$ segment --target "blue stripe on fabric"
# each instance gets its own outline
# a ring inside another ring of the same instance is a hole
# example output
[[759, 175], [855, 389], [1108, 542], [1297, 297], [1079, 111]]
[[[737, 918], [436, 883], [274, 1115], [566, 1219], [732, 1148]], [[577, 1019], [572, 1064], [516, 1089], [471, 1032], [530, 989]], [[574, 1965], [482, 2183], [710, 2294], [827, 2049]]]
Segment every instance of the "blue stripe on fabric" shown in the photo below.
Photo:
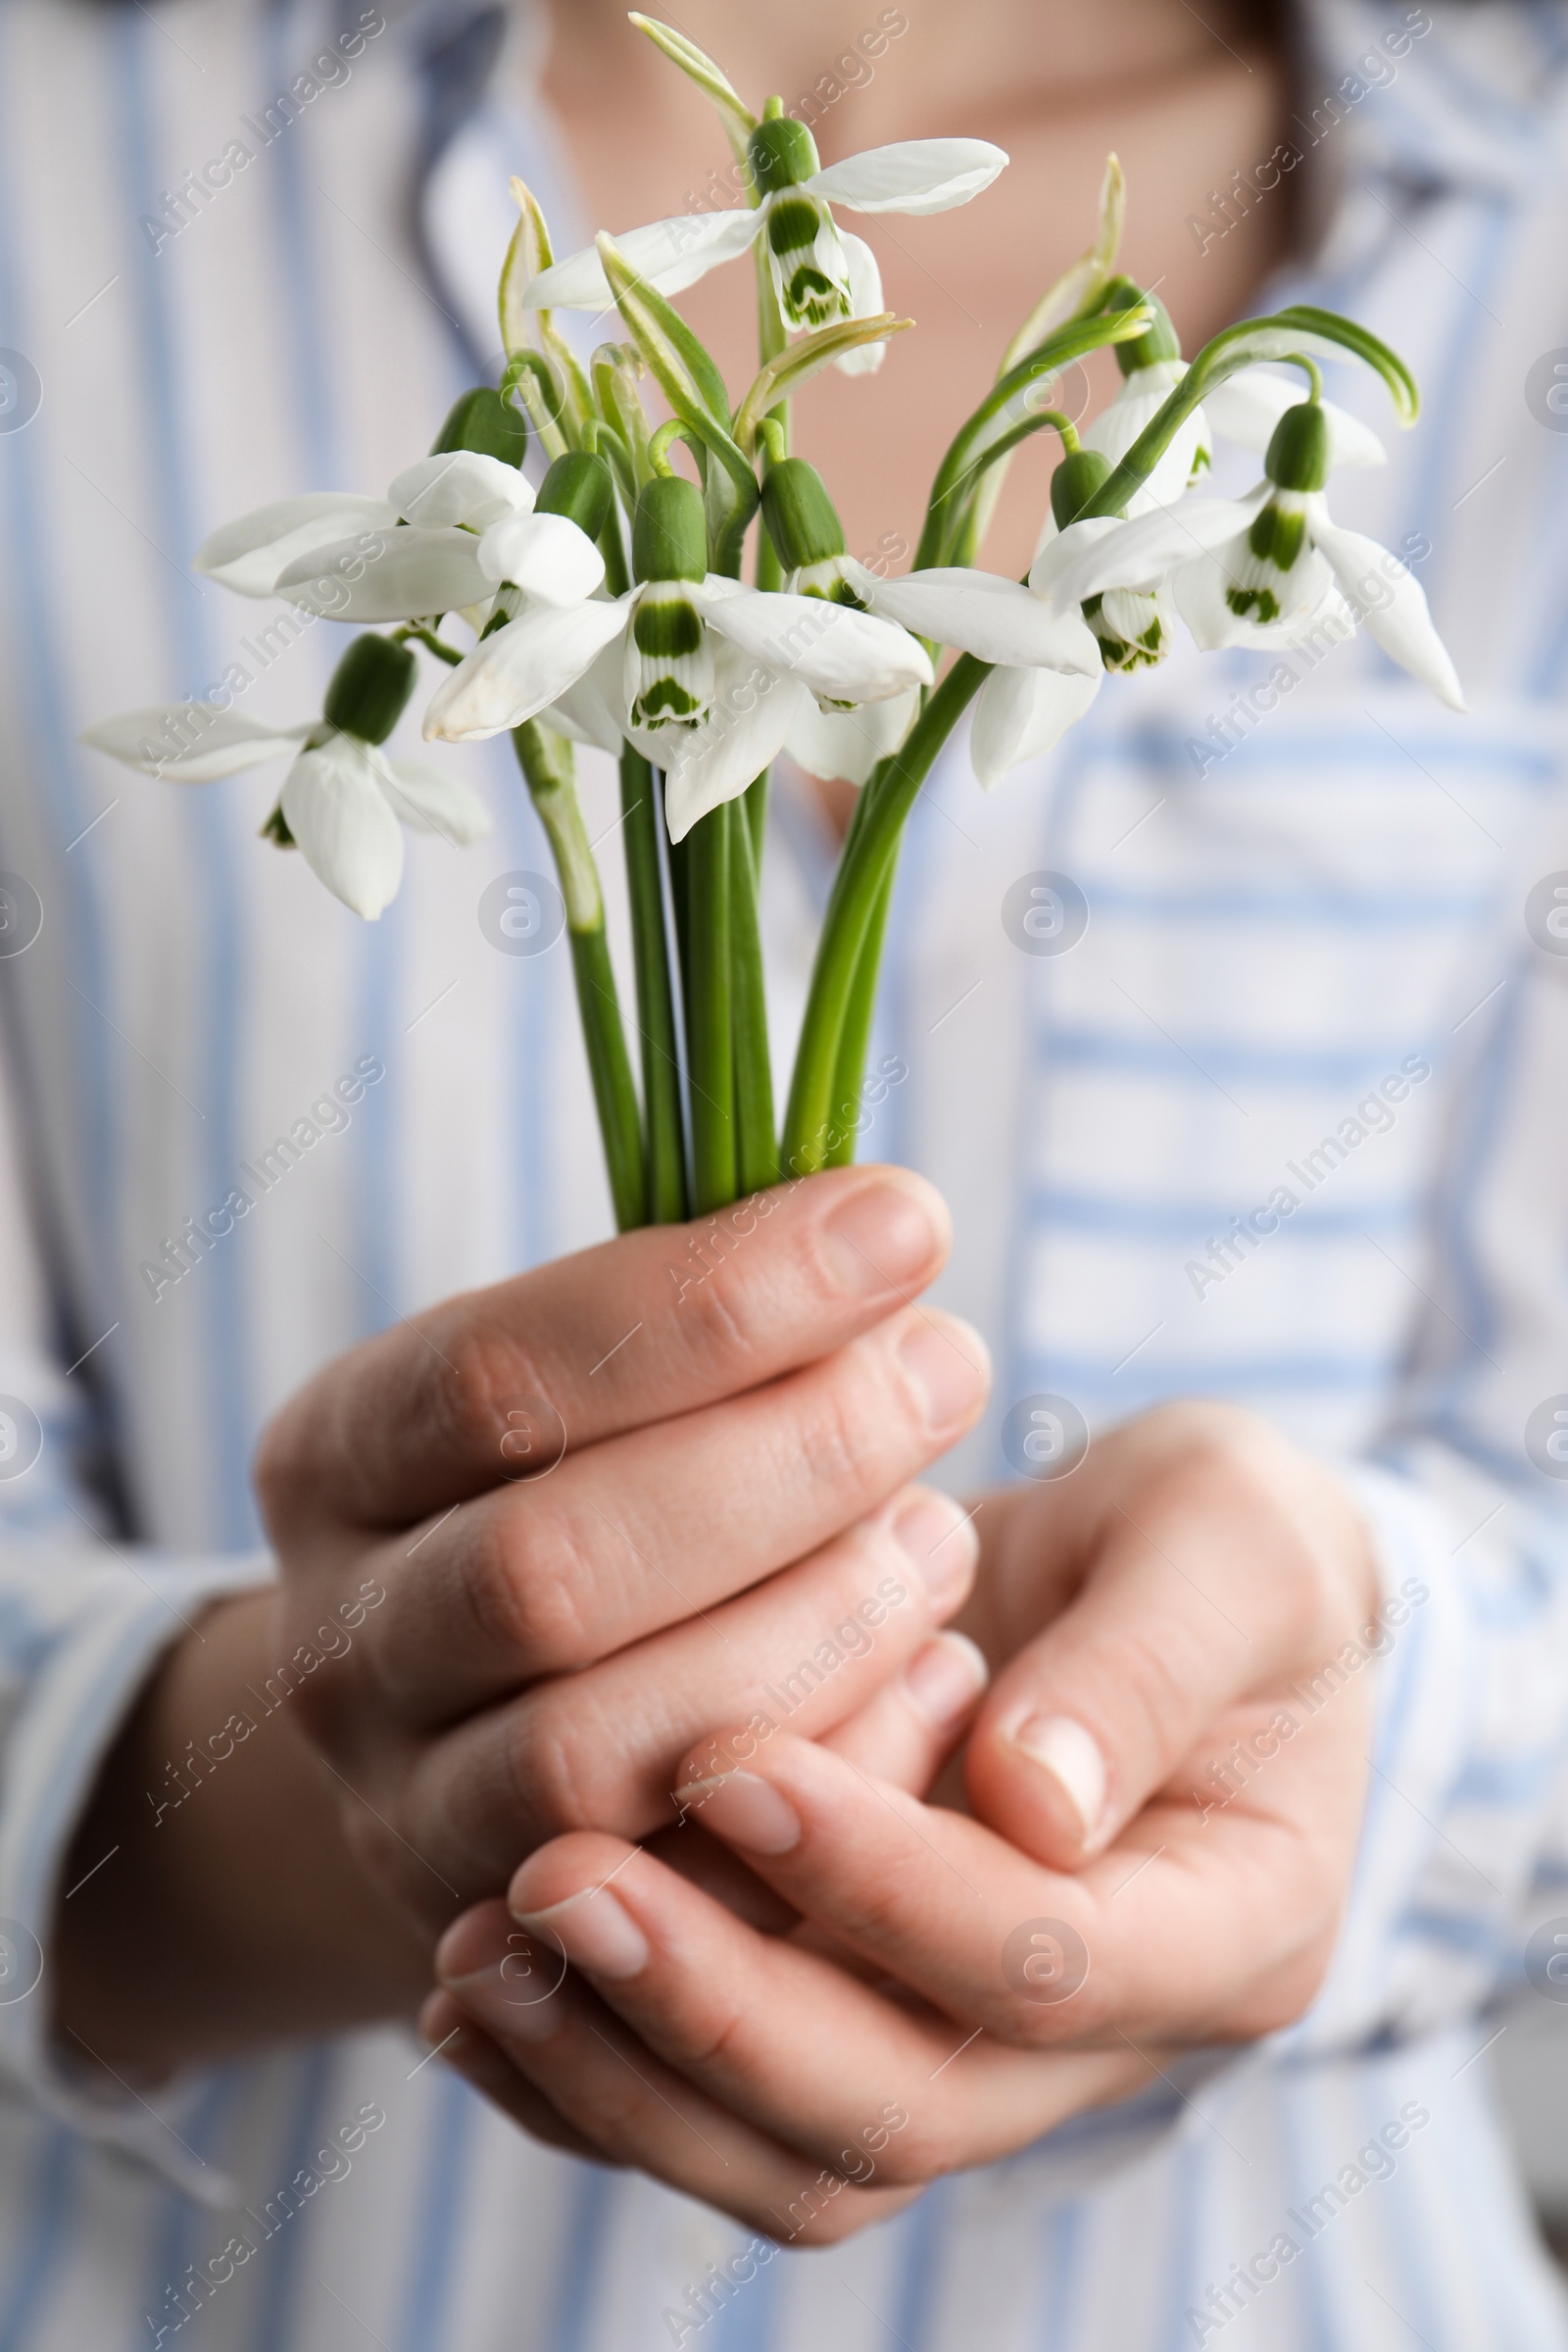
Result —
[[1445, 1949], [1494, 1963], [1505, 1947], [1506, 1932], [1497, 1921], [1469, 1915], [1451, 1914], [1417, 1904], [1402, 1910], [1394, 1926], [1394, 1935], [1441, 1945]]
[[1546, 1752], [1524, 1757], [1473, 1756], [1466, 1762], [1446, 1795], [1445, 1810], [1464, 1805], [1502, 1807], [1518, 1812], [1534, 1809], [1562, 1766], [1563, 1753], [1561, 1742]]
[[[1228, 1241], [1231, 1218], [1240, 1213], [1234, 1201], [1221, 1204], [1108, 1197], [1052, 1185], [1028, 1187], [1024, 1203], [1036, 1226], [1054, 1226], [1077, 1232], [1111, 1234], [1125, 1239], [1183, 1244], [1202, 1241], [1215, 1234]], [[1407, 1232], [1421, 1225], [1417, 1205], [1403, 1199], [1340, 1210], [1315, 1203], [1310, 1197], [1261, 1240], [1335, 1241], [1359, 1236], [1369, 1228], [1385, 1232]]]
[[[1383, 2203], [1379, 2214], [1397, 2273], [1398, 2292], [1396, 2310], [1410, 2335], [1437, 2348], [1449, 2333], [1428, 2283], [1437, 2270], [1430, 2238], [1432, 2217], [1429, 2201], [1411, 2189], [1412, 2169], [1396, 2163], [1394, 2173], [1375, 2184]], [[1375, 2141], [1383, 2127], [1391, 2120], [1393, 2091], [1403, 2086], [1393, 2081], [1394, 2067], [1367, 2068], [1358, 2086], [1356, 2102], [1367, 2128], [1363, 2146]], [[1376, 2102], [1372, 2095], [1374, 2083], [1387, 2094]], [[1450, 2135], [1455, 2143], [1463, 2142], [1465, 2135], [1461, 2131]], [[1457, 2095], [1464, 2101], [1470, 2087], [1466, 2085]]]
[[[8, 608], [20, 659], [15, 668], [30, 698], [24, 710], [39, 784], [36, 802], [57, 847], [53, 875], [68, 905], [62, 925], [82, 991], [93, 1005], [109, 1008], [105, 942], [111, 935], [105, 906], [112, 885], [100, 885], [94, 861], [100, 837], [90, 835], [73, 859], [65, 852], [95, 816], [84, 791], [80, 750], [69, 712], [59, 633], [65, 603], [59, 592], [56, 564], [65, 551], [43, 515], [44, 452], [53, 450], [47, 406], [28, 432], [0, 436], [0, 476], [7, 484], [14, 577], [28, 586]], [[63, 1081], [75, 1098], [72, 1131], [78, 1144], [89, 1213], [81, 1244], [91, 1272], [89, 1300], [76, 1300], [78, 1311], [122, 1320], [124, 1293], [116, 1250], [118, 1140], [122, 1127], [119, 1076], [105, 1020], [76, 998], [59, 1004], [67, 1068]], [[25, 348], [31, 339], [31, 317], [24, 299], [21, 261], [8, 232], [25, 218], [23, 208], [0, 177], [0, 314], [10, 334]], [[21, 69], [3, 61], [17, 16], [0, 9], [0, 87], [21, 87]], [[112, 1445], [120, 1416], [113, 1389], [106, 1383], [99, 1392], [107, 1438]], [[0, 142], [0, 173], [7, 158]]]
[[1185, 1357], [1147, 1363], [1142, 1356], [1125, 1373], [1117, 1373], [1108, 1361], [1047, 1348], [1019, 1350], [1019, 1394], [1047, 1375], [1061, 1382], [1064, 1394], [1113, 1395], [1128, 1406], [1141, 1397], [1152, 1399], [1182, 1389], [1194, 1395], [1252, 1391], [1317, 1393], [1342, 1389], [1357, 1395], [1389, 1381], [1393, 1367], [1387, 1356], [1316, 1355], [1301, 1351], [1273, 1356]]
[[792, 2257], [781, 2252], [765, 2267], [756, 2270], [751, 2279], [740, 2283], [737, 2292], [721, 2304], [713, 2319], [703, 2327], [703, 2352], [771, 2352], [777, 2338], [785, 2299], [782, 2279]]
[[[1319, 789], [1325, 770], [1365, 772], [1369, 784], [1380, 793], [1398, 787], [1431, 791], [1422, 767], [1447, 767], [1466, 779], [1497, 768], [1537, 791], [1554, 785], [1561, 771], [1560, 759], [1549, 750], [1463, 731], [1457, 727], [1452, 735], [1400, 736], [1400, 746], [1414, 755], [1408, 761], [1390, 760], [1387, 735], [1374, 729], [1303, 717], [1295, 727], [1270, 736], [1266, 753], [1250, 737], [1199, 780], [1187, 752], [1189, 737], [1158, 721], [1135, 722], [1096, 745], [1096, 763], [1108, 767], [1136, 767], [1144, 773], [1175, 770], [1185, 784], [1201, 796], [1253, 798], [1260, 773], [1283, 783], [1298, 773]], [[1411, 718], [1418, 727], [1430, 724], [1412, 695]]]
[[47, 2133], [42, 2159], [32, 2177], [30, 2212], [20, 2240], [25, 2249], [16, 2274], [4, 2290], [6, 2298], [0, 2313], [0, 2352], [24, 2352], [51, 2283], [62, 2262], [83, 2150], [77, 2135], [59, 2127]]
[[1189, 2352], [1195, 2336], [1186, 2312], [1197, 2305], [1209, 2283], [1201, 2278], [1200, 2266], [1203, 2246], [1204, 2189], [1214, 2162], [1210, 2147], [1190, 2136], [1178, 2142], [1171, 2165], [1174, 2209], [1164, 2276], [1170, 2280], [1161, 2337], [1164, 2352]]
[[1387, 931], [1415, 929], [1435, 933], [1454, 923], [1472, 924], [1493, 903], [1492, 892], [1435, 891], [1423, 895], [1349, 890], [1322, 884], [1238, 886], [1228, 889], [1174, 884], [1166, 888], [1113, 884], [1098, 879], [1093, 868], [1074, 874], [1090, 903], [1091, 917], [1124, 913], [1163, 923], [1297, 923], [1324, 930]]
[[1044, 2226], [1043, 2270], [1034, 2341], [1037, 2352], [1072, 2352], [1082, 2315], [1086, 2223], [1086, 2212], [1081, 2202], [1056, 2206], [1048, 2213]]
[[[1300, 2211], [1304, 2200], [1316, 2194], [1324, 2177], [1320, 2171], [1314, 2180], [1308, 2162], [1309, 2144], [1314, 2135], [1309, 2118], [1316, 2088], [1310, 2078], [1283, 2076], [1276, 2093], [1283, 2163], [1289, 2205], [1281, 2227], [1294, 2237], [1297, 2226], [1288, 2219], [1291, 2210]], [[1324, 2264], [1317, 2257], [1316, 2240], [1309, 2240], [1290, 2265], [1289, 2276], [1299, 2292], [1310, 2352], [1341, 2352], [1345, 2339], [1333, 2321]]]
[[[401, 1069], [394, 1010], [406, 931], [398, 901], [378, 920], [356, 925], [353, 1049], [377, 1054], [386, 1070], [384, 1080], [366, 1093], [356, 1114], [353, 1145], [354, 1221], [348, 1249], [357, 1280], [333, 1268], [333, 1279], [343, 1279], [350, 1312], [360, 1337], [371, 1336], [394, 1318], [401, 1294], [397, 1244]], [[292, 314], [287, 334], [287, 374], [300, 453], [299, 483], [312, 489], [381, 489], [345, 475], [338, 401], [328, 369], [327, 307], [323, 300], [305, 180], [306, 154], [301, 134], [279, 140], [271, 151], [271, 220], [278, 250], [278, 280], [290, 288]], [[283, 88], [289, 79], [287, 52], [295, 0], [270, 0], [260, 32], [260, 65], [264, 87]], [[351, 640], [329, 621], [328, 653], [335, 660]]]
[[955, 2227], [957, 2183], [946, 2177], [927, 2189], [895, 2225], [898, 2251], [902, 2261], [892, 2316], [882, 2315], [882, 2333], [878, 2352], [927, 2352], [936, 2343], [942, 2272]]
[[[614, 2215], [620, 2177], [602, 2168], [572, 2160], [572, 2209], [564, 2232], [564, 2241], [550, 2308], [539, 2340], [545, 2352], [591, 2352], [599, 2299], [608, 2273], [607, 2246]], [[620, 2347], [606, 2347], [606, 2352], [620, 2352]]]
[[[198, 1060], [204, 1118], [194, 1151], [206, 1199], [221, 1201], [229, 1189], [237, 1159], [238, 1039], [243, 1033], [243, 919], [229, 806], [220, 789], [203, 787], [179, 802], [200, 871], [205, 930], [203, 972], [193, 991], [193, 1014], [202, 1024]], [[212, 1420], [208, 1455], [216, 1471], [215, 1539], [226, 1548], [244, 1549], [260, 1541], [260, 1524], [250, 1488], [251, 1420], [246, 1406], [244, 1366], [248, 1363], [239, 1251], [212, 1251], [200, 1308], [208, 1334], [202, 1389]], [[168, 289], [174, 261], [165, 261], [137, 236], [126, 271], [135, 289], [138, 331], [146, 379], [151, 469], [162, 531], [184, 557], [199, 543], [185, 457], [193, 443], [185, 418], [185, 382], [175, 357]], [[109, 26], [121, 167], [130, 218], [157, 210], [147, 51], [160, 29], [146, 13], [118, 11]], [[201, 614], [206, 593], [185, 574], [176, 590], [165, 589], [167, 625], [186, 692], [198, 697], [218, 673], [210, 621]]]
[[[290, 2352], [297, 2343], [302, 2316], [302, 2266], [315, 2216], [314, 2201], [295, 2210], [258, 2252], [257, 2303], [249, 2352]], [[294, 2179], [301, 2168], [313, 2168], [336, 2069], [329, 2051], [310, 2048], [298, 2060], [300, 2083], [288, 2135], [284, 2179], [266, 2187], [262, 2204]], [[330, 2183], [316, 2194], [327, 2194]]]
[[430, 2092], [436, 2110], [426, 2132], [423, 2175], [417, 2194], [418, 2229], [398, 2307], [400, 2316], [396, 2331], [397, 2352], [433, 2352], [448, 2340], [446, 2318], [456, 2277], [465, 2203], [472, 2170], [482, 2101], [465, 2080], [441, 2069]]
[[1277, 1092], [1328, 1087], [1363, 1091], [1417, 1049], [1408, 1038], [1396, 1042], [1306, 1047], [1204, 1036], [1166, 1040], [1155, 1033], [1140, 1035], [1082, 1025], [1060, 1028], [1051, 1037], [1049, 1055], [1039, 1036], [1034, 1041], [1035, 1059], [1071, 1068], [1089, 1067], [1146, 1075], [1185, 1086], [1213, 1088], [1216, 1081], [1230, 1080]]
[[[184, 2329], [183, 2305], [171, 2306], [170, 2291], [178, 2289], [201, 2240], [200, 2232], [213, 2229], [213, 2213], [180, 2191], [166, 2189], [161, 2198], [152, 2234], [153, 2250], [142, 2308], [130, 2340], [141, 2348], [147, 2341], [141, 2331], [146, 2313], [161, 2324], [169, 2318], [171, 2334]], [[237, 2082], [232, 2070], [224, 2069], [211, 2078], [188, 2118], [180, 2118], [184, 2128], [179, 2135], [203, 2160], [212, 2146], [219, 2122], [233, 2097]]]

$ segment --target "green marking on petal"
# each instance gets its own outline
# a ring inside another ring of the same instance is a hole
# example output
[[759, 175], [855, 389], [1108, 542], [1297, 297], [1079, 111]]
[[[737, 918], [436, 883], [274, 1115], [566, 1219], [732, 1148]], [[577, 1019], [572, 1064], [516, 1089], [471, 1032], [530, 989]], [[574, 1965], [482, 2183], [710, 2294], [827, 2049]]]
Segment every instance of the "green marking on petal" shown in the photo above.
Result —
[[1282, 572], [1289, 572], [1300, 555], [1306, 532], [1305, 515], [1299, 512], [1286, 512], [1272, 499], [1261, 509], [1249, 529], [1248, 544], [1252, 555], [1260, 561], [1271, 563]]
[[637, 606], [633, 626], [634, 641], [639, 653], [657, 659], [673, 659], [697, 653], [703, 642], [703, 623], [689, 600], [683, 597], [660, 599], [645, 597]]
[[632, 712], [633, 723], [652, 729], [668, 723], [695, 725], [703, 714], [699, 702], [675, 678], [663, 677], [654, 682], [639, 699]]

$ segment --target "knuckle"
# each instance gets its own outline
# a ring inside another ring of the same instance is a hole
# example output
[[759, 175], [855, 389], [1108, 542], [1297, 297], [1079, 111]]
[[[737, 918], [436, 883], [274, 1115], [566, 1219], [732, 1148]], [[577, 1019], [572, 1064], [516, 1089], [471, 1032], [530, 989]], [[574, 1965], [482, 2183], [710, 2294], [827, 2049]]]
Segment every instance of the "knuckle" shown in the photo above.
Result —
[[595, 1798], [598, 1778], [587, 1769], [589, 1760], [574, 1713], [551, 1687], [522, 1698], [515, 1710], [505, 1745], [507, 1765], [522, 1814], [546, 1838], [575, 1830], [606, 1826]]
[[748, 1374], [754, 1374], [762, 1335], [762, 1322], [755, 1282], [744, 1266], [724, 1259], [697, 1283], [682, 1301], [675, 1319], [689, 1352], [703, 1376], [718, 1378], [726, 1387], [746, 1385]]
[[565, 1671], [590, 1662], [594, 1654], [578, 1600], [587, 1584], [581, 1554], [555, 1512], [534, 1510], [530, 1499], [490, 1511], [471, 1529], [458, 1555], [458, 1594], [484, 1656], [507, 1661], [523, 1674]]
[[543, 1380], [518, 1336], [489, 1317], [464, 1316], [454, 1331], [442, 1334], [442, 1351], [451, 1364], [451, 1376], [431, 1385], [425, 1403], [436, 1441], [446, 1440], [462, 1457], [493, 1454], [498, 1478], [506, 1466], [500, 1446], [509, 1430], [505, 1408], [506, 1399], [520, 1389], [541, 1389]]

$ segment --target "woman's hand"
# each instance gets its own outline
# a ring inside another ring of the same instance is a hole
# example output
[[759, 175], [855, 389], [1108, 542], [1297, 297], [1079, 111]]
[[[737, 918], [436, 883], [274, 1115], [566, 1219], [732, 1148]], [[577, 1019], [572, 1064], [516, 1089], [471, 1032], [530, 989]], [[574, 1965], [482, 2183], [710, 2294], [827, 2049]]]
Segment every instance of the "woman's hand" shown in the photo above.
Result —
[[[602, 1833], [560, 1838], [522, 1866], [508, 1894], [454, 1925], [438, 1954], [444, 1984], [420, 2022], [447, 2058], [530, 2128], [568, 2146], [641, 2167], [776, 2237], [833, 2238], [876, 2216], [940, 2173], [1006, 2155], [1083, 2107], [1121, 2096], [1169, 2068], [1173, 2047], [1256, 2036], [1298, 2016], [1320, 1984], [1335, 1937], [1363, 1807], [1370, 1682], [1337, 1664], [1347, 1642], [1362, 1656], [1378, 1596], [1360, 1516], [1337, 1483], [1251, 1416], [1188, 1405], [1154, 1412], [1098, 1445], [1073, 1478], [989, 1502], [997, 1528], [966, 1621], [1000, 1667], [966, 1743], [968, 1813], [922, 1802], [853, 1756], [752, 1721], [722, 1731], [688, 1756], [677, 1801], [763, 1879], [806, 1922], [786, 1937], [759, 1933], [650, 1853]], [[855, 1726], [836, 1744], [864, 1750]]]
[[[218, 1607], [167, 1662], [123, 1740], [76, 1843], [84, 1871], [113, 1845], [117, 1857], [71, 1902], [60, 1940], [61, 2016], [104, 2056], [169, 2060], [417, 2004], [437, 1934], [463, 1905], [496, 1891], [540, 1841], [588, 1824], [638, 1838], [669, 1819], [668, 1789], [692, 1739], [830, 1645], [835, 1666], [804, 1678], [794, 1727], [816, 1736], [858, 1708], [966, 1597], [977, 1546], [954, 1503], [906, 1484], [970, 1425], [985, 1399], [985, 1350], [966, 1327], [907, 1302], [944, 1260], [949, 1231], [940, 1198], [915, 1176], [866, 1167], [781, 1189], [695, 1228], [648, 1230], [433, 1309], [331, 1364], [276, 1418], [260, 1447], [258, 1486], [280, 1564], [279, 1591]], [[163, 1767], [195, 1741], [191, 1795]]]

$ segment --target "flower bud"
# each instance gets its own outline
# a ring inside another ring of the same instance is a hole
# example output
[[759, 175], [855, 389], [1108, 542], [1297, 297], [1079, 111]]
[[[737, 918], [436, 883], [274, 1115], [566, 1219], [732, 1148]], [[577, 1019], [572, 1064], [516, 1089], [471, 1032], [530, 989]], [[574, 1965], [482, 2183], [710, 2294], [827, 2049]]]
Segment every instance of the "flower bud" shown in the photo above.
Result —
[[1051, 484], [1052, 513], [1058, 530], [1063, 530], [1077, 518], [1113, 470], [1110, 462], [1102, 452], [1087, 448], [1080, 448], [1063, 456], [1053, 474]]
[[479, 386], [463, 394], [453, 407], [432, 446], [431, 455], [472, 450], [520, 467], [527, 449], [527, 430], [523, 416], [492, 387]]
[[1298, 493], [1312, 493], [1323, 489], [1329, 470], [1329, 427], [1326, 414], [1318, 401], [1307, 399], [1284, 411], [1270, 440], [1264, 462], [1265, 474], [1279, 487]]
[[638, 581], [701, 581], [707, 573], [707, 528], [703, 498], [696, 486], [679, 476], [659, 477], [646, 484], [640, 495], [633, 523], [632, 550], [634, 575]]
[[355, 638], [335, 668], [324, 698], [323, 715], [331, 725], [369, 744], [380, 744], [391, 734], [414, 690], [418, 665], [411, 650], [388, 637], [370, 631]]
[[1115, 347], [1118, 365], [1124, 377], [1159, 362], [1178, 361], [1182, 358], [1180, 342], [1163, 303], [1154, 295], [1139, 287], [1135, 281], [1123, 276], [1112, 280], [1102, 300], [1102, 311], [1114, 313], [1142, 304], [1154, 314], [1146, 333]]
[[806, 124], [793, 118], [781, 116], [760, 121], [748, 137], [747, 154], [759, 198], [798, 183], [815, 174], [821, 168], [813, 137]]
[[573, 523], [591, 540], [597, 540], [608, 516], [612, 495], [612, 482], [608, 465], [600, 456], [586, 452], [568, 451], [554, 461], [545, 475], [535, 503], [534, 514], [563, 515]]
[[786, 458], [770, 467], [761, 486], [761, 505], [767, 528], [782, 568], [789, 574], [845, 554], [846, 544], [841, 522], [820, 475], [812, 466], [800, 458]]

